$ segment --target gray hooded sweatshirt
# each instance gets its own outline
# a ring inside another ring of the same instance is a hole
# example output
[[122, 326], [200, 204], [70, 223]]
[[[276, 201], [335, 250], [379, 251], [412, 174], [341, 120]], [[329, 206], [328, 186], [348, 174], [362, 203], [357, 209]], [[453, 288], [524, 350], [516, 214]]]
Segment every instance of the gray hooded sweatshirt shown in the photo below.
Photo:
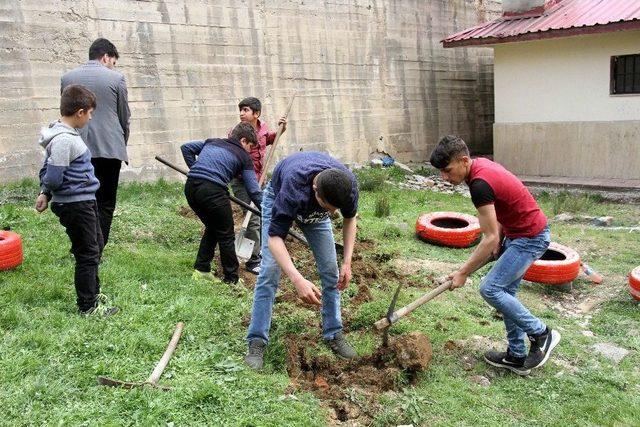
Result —
[[39, 173], [41, 189], [45, 194], [50, 195], [52, 202], [67, 203], [90, 200], [95, 200], [95, 194], [99, 187], [99, 182], [95, 176], [90, 152], [80, 136], [77, 130], [57, 120], [41, 130], [41, 136], [38, 143], [47, 151], [44, 164]]

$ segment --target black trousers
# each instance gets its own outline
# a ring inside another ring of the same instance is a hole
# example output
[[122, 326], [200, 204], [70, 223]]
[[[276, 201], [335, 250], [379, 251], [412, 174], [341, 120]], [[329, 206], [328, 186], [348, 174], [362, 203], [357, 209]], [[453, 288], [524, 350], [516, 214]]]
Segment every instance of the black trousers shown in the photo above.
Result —
[[113, 215], [115, 209], [120, 170], [122, 162], [118, 159], [102, 158], [93, 158], [91, 161], [94, 167], [95, 174], [100, 183], [100, 187], [96, 193], [96, 197], [99, 215], [99, 220], [105, 246], [108, 241]]
[[201, 240], [194, 268], [199, 271], [210, 272], [216, 245], [219, 245], [220, 256], [225, 282], [237, 282], [239, 265], [235, 250], [233, 216], [227, 188], [221, 186], [205, 180], [188, 178], [185, 185], [185, 195], [189, 205], [205, 225], [205, 231]]
[[98, 275], [98, 268], [103, 248], [103, 242], [101, 230], [98, 219], [98, 212], [96, 200], [69, 203], [51, 203], [51, 210], [59, 219], [60, 223], [65, 229], [71, 241], [71, 250], [75, 259], [75, 270], [74, 281], [77, 297], [77, 304], [81, 312], [85, 311], [95, 306], [97, 297], [100, 292], [100, 281]]

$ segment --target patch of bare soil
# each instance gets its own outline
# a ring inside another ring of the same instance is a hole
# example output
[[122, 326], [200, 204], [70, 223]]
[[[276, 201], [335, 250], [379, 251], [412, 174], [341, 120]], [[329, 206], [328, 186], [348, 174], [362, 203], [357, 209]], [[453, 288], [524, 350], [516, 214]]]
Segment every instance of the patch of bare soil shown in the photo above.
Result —
[[350, 361], [345, 361], [326, 356], [308, 356], [306, 343], [314, 341], [311, 337], [302, 337], [298, 335], [291, 335], [286, 338], [287, 356], [286, 364], [288, 373], [291, 379], [290, 391], [303, 390], [312, 392], [332, 410], [332, 418], [337, 423], [356, 421], [366, 425], [378, 407], [377, 399], [380, 393], [400, 390], [405, 386], [414, 384], [419, 373], [428, 367], [432, 354], [432, 349], [428, 337], [418, 331], [392, 338], [389, 347], [380, 347], [371, 355]]
[[459, 266], [459, 264], [433, 260], [419, 259], [407, 259], [395, 258], [391, 263], [395, 271], [402, 276], [408, 276], [423, 273], [427, 277], [432, 280], [436, 278], [454, 272]]
[[186, 218], [195, 219], [199, 219], [195, 213], [189, 206], [183, 205], [178, 209], [178, 214]]

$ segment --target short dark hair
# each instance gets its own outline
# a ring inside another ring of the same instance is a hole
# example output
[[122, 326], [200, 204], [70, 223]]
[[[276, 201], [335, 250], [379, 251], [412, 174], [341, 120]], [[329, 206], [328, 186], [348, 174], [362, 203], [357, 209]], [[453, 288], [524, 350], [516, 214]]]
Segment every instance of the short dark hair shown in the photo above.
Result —
[[230, 137], [239, 141], [244, 137], [248, 143], [253, 146], [258, 144], [256, 132], [253, 126], [249, 123], [241, 122], [235, 126], [231, 132]]
[[440, 140], [430, 156], [430, 163], [438, 169], [444, 169], [451, 161], [463, 156], [470, 156], [469, 150], [465, 142], [460, 137], [453, 135], [447, 135]]
[[81, 85], [68, 85], [62, 92], [60, 104], [60, 112], [62, 116], [71, 116], [81, 109], [87, 111], [93, 107], [95, 110], [97, 104], [95, 95], [88, 89]]
[[119, 55], [116, 47], [108, 40], [104, 38], [97, 38], [91, 45], [89, 49], [89, 60], [96, 60], [100, 58], [106, 53], [109, 57], [114, 57], [119, 60]]
[[240, 101], [239, 105], [238, 103], [238, 108], [241, 109], [244, 107], [247, 107], [251, 109], [254, 113], [259, 112], [261, 112], [261, 104], [260, 100], [254, 97], [247, 97]]
[[336, 208], [345, 208], [352, 200], [352, 182], [348, 173], [343, 170], [335, 168], [331, 168], [320, 172], [316, 177], [316, 190], [319, 197]]

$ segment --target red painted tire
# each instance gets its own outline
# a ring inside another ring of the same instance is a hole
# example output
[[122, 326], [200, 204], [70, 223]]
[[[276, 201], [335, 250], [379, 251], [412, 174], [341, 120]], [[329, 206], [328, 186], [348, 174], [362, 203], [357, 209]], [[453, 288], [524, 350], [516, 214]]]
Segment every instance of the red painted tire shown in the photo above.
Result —
[[533, 282], [552, 285], [561, 284], [573, 281], [579, 275], [580, 269], [580, 255], [574, 250], [566, 246], [552, 242], [543, 256], [532, 264], [524, 275], [524, 279]]
[[426, 213], [419, 216], [416, 223], [416, 233], [418, 237], [427, 242], [450, 247], [463, 248], [469, 247], [479, 238], [481, 231], [478, 219], [474, 216], [455, 212], [435, 212], [433, 213]]
[[8, 270], [16, 267], [23, 262], [23, 255], [21, 237], [17, 234], [10, 231], [0, 231], [0, 270]]
[[633, 269], [629, 275], [629, 283], [630, 293], [633, 298], [640, 301], [640, 266]]

